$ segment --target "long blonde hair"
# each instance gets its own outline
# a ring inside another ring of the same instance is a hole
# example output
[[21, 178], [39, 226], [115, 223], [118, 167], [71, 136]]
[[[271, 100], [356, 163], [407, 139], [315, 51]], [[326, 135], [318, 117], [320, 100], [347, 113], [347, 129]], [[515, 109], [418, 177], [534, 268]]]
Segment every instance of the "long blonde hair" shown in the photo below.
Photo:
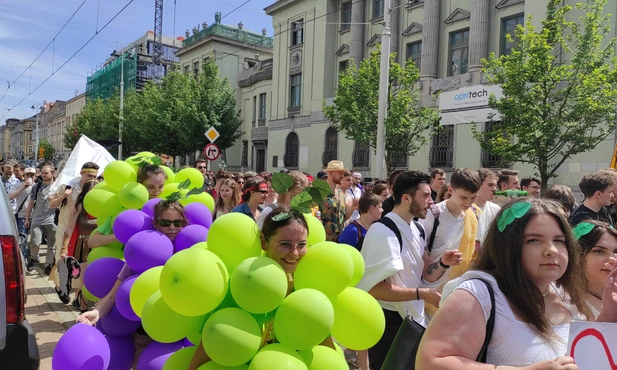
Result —
[[[232, 189], [231, 204], [231, 210], [240, 203], [240, 192], [236, 183], [232, 178], [227, 178], [221, 181], [220, 180], [219, 193], [222, 186], [227, 186]], [[216, 210], [224, 210], [225, 205], [223, 198], [218, 194], [216, 202]]]
[[307, 187], [309, 182], [305, 174], [299, 171], [292, 171], [288, 173], [293, 178], [293, 186], [282, 194], [278, 194], [277, 201], [277, 205], [280, 206], [287, 204], [290, 200], [288, 198], [294, 190], [299, 189], [303, 189]]

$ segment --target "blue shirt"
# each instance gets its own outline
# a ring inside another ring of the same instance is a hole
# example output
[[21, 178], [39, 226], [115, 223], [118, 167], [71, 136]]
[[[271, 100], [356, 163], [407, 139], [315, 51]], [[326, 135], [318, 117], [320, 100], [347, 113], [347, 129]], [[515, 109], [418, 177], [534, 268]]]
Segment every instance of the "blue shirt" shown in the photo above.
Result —
[[[231, 212], [243, 213], [244, 214], [248, 216], [252, 219], [255, 220], [253, 215], [247, 203], [242, 203], [231, 210]], [[261, 208], [259, 206], [258, 208], [261, 212]]]
[[357, 247], [359, 240], [359, 232], [362, 237], [366, 234], [367, 230], [356, 222], [354, 221], [348, 225], [343, 231], [340, 235], [338, 239], [338, 243], [347, 244], [352, 246]]

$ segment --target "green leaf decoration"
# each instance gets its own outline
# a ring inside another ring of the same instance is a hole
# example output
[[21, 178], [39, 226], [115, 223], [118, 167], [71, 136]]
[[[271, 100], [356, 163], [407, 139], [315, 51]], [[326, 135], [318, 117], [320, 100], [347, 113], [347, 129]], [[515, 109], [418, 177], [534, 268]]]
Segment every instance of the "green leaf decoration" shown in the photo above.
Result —
[[307, 190], [308, 189], [304, 189], [301, 193], [297, 195], [292, 198], [290, 204], [291, 208], [301, 213], [308, 213], [311, 211], [311, 207], [313, 203], [313, 199]]
[[586, 235], [594, 229], [595, 225], [587, 222], [581, 222], [577, 224], [575, 228], [573, 228], [573, 232], [576, 239], [577, 240], [579, 240], [582, 236]]
[[284, 173], [278, 172], [272, 174], [271, 185], [274, 191], [279, 194], [282, 194], [288, 191], [293, 185], [293, 179], [291, 175]]
[[278, 222], [284, 220], [285, 220], [291, 217], [291, 213], [289, 212], [284, 212], [272, 217], [272, 221]]
[[166, 200], [170, 202], [176, 202], [183, 198], [182, 193], [179, 191], [177, 191], [170, 194], [170, 195], [166, 197]]
[[313, 203], [313, 205], [318, 205], [323, 204], [325, 198], [322, 194], [321, 190], [317, 188], [311, 187], [304, 189], [308, 192], [312, 199]]
[[178, 189], [189, 189], [191, 183], [190, 179], [187, 178], [187, 179], [178, 185]]
[[332, 194], [332, 190], [330, 186], [327, 182], [327, 181], [317, 179], [319, 180], [314, 180], [312, 184], [312, 187], [318, 189], [321, 195], [321, 200], [331, 194]]
[[148, 158], [150, 163], [156, 165], [162, 165], [163, 162], [161, 158], [157, 156], [153, 156]]
[[523, 217], [527, 213], [531, 207], [531, 203], [527, 202], [518, 202], [513, 204], [509, 208], [505, 209], [501, 216], [499, 217], [497, 225], [500, 232], [503, 232], [507, 226], [511, 224], [515, 219]]
[[524, 216], [529, 210], [531, 207], [531, 203], [525, 202], [519, 202], [514, 204], [513, 204], [511, 208], [513, 214], [515, 218], [520, 218]]
[[192, 195], [201, 194], [203, 192], [201, 188], [193, 188], [187, 192], [186, 197], [188, 197]]

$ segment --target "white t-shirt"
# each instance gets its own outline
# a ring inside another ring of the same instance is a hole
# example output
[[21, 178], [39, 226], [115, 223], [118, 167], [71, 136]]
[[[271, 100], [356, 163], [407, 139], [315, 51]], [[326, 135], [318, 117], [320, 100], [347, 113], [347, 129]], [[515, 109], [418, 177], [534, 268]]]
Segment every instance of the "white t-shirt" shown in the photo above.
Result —
[[[452, 243], [461, 237], [463, 229], [464, 216], [458, 218], [451, 214], [446, 205], [447, 201], [444, 201], [437, 204], [436, 206], [440, 212], [439, 221], [430, 255], [433, 260], [438, 259], [446, 250], [457, 249], [459, 248], [460, 243]], [[429, 210], [425, 219], [418, 220], [420, 221], [426, 231], [426, 240], [428, 241], [430, 238], [434, 223], [434, 214]]]
[[478, 218], [478, 240], [483, 243], [487, 233], [490, 225], [493, 221], [500, 210], [500, 206], [492, 202], [487, 201], [485, 206], [481, 207], [476, 205], [482, 212]]
[[267, 215], [272, 212], [273, 209], [277, 207], [277, 203], [276, 202], [272, 202], [271, 204], [263, 208], [256, 222], [258, 226], [258, 227], [261, 231], [263, 224]]
[[[352, 203], [353, 201], [354, 200], [359, 199], [362, 195], [362, 191], [357, 187], [352, 186], [351, 188], [347, 189], [346, 194], [346, 202]], [[358, 219], [360, 215], [358, 209], [355, 209], [352, 213], [352, 214], [349, 221], [351, 222], [352, 221]]]
[[[421, 238], [419, 230], [414, 223], [409, 224], [396, 214], [391, 212], [384, 216], [393, 220], [400, 231], [403, 245], [402, 250], [395, 233], [386, 226], [380, 223], [373, 223], [367, 232], [364, 239], [361, 252], [365, 261], [365, 274], [356, 287], [368, 292], [378, 283], [385, 280], [389, 283], [398, 286], [408, 288], [415, 288], [420, 286], [424, 265], [423, 256], [426, 242]], [[393, 311], [397, 311], [403, 319], [408, 313], [412, 315], [415, 321], [425, 326], [424, 300], [415, 300], [406, 302], [396, 302], [378, 301], [382, 308]]]

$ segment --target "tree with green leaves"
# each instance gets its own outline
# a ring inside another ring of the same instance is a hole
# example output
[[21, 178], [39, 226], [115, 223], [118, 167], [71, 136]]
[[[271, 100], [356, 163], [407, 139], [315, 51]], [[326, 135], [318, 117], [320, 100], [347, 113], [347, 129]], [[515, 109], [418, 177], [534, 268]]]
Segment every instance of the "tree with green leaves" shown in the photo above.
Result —
[[[385, 156], [388, 174], [392, 169], [393, 156], [400, 155], [412, 156], [427, 143], [432, 133], [430, 129], [439, 123], [438, 109], [420, 105], [420, 91], [418, 85], [419, 69], [409, 60], [404, 67], [395, 62], [396, 54], [390, 54], [389, 91], [387, 106], [387, 117], [385, 121]], [[372, 148], [376, 149], [377, 125], [379, 95], [380, 51], [376, 51], [367, 59], [362, 60], [358, 69], [352, 59], [347, 69], [340, 74], [338, 88], [332, 105], [324, 103], [323, 112], [337, 130], [344, 132], [346, 139], [369, 144]]]
[[39, 143], [39, 147], [37, 150], [41, 151], [41, 147], [43, 150], [42, 154], [43, 153], [42, 157], [46, 159], [53, 159], [56, 152], [55, 148], [48, 140], [43, 138], [44, 139], [40, 139]]
[[613, 132], [617, 113], [617, 78], [615, 49], [616, 38], [607, 39], [610, 29], [610, 15], [604, 15], [605, 0], [577, 4], [576, 8], [582, 15], [575, 22], [571, 6], [563, 5], [561, 0], [549, 0], [546, 18], [542, 22], [542, 28], [537, 30], [528, 19], [525, 27], [519, 26], [510, 40], [516, 43], [510, 54], [499, 56], [492, 54], [484, 62], [483, 72], [490, 83], [502, 85], [503, 98], [490, 97], [489, 106], [497, 111], [499, 115], [490, 118], [496, 121], [491, 132], [478, 132], [474, 126], [474, 135], [484, 149], [506, 161], [528, 163], [535, 166], [542, 182], [542, 191], [546, 190], [549, 178], [556, 176], [557, 169], [570, 157], [593, 149]]

